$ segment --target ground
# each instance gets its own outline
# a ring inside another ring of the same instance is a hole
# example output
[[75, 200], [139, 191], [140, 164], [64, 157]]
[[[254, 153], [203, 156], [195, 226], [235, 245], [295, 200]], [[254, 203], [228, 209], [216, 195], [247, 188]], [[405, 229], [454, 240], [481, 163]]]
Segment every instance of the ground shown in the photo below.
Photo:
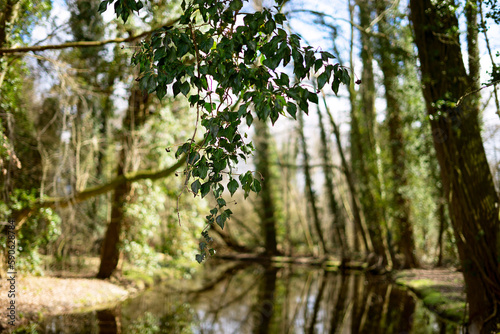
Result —
[[[67, 313], [85, 309], [93, 308], [98, 306], [105, 307], [125, 299], [129, 296], [130, 291], [122, 287], [103, 280], [93, 279], [69, 278], [39, 277], [21, 277], [16, 280], [16, 287], [15, 300], [17, 320], [16, 318], [16, 325], [29, 320], [36, 320], [42, 315]], [[6, 310], [10, 300], [5, 292], [0, 295], [0, 306], [2, 310]], [[2, 327], [9, 328], [7, 316], [7, 312], [0, 312], [0, 323]], [[7, 280], [2, 280], [0, 284], [0, 291], [7, 292], [9, 283]]]
[[459, 323], [465, 323], [467, 319], [465, 307], [466, 305], [466, 298], [463, 277], [462, 273], [455, 270], [445, 269], [434, 269], [430, 270], [424, 269], [413, 269], [396, 272], [393, 276], [397, 284], [403, 285], [411, 290], [420, 298], [421, 298], [426, 306], [437, 313], [444, 318]]
[[[26, 276], [16, 277], [15, 288], [16, 326], [25, 324], [29, 322], [35, 322], [43, 316], [49, 315], [79, 312], [109, 308], [149, 286], [153, 285], [155, 281], [160, 281], [169, 278], [170, 272], [166, 274], [164, 270], [155, 270], [152, 274], [127, 266], [109, 280], [94, 279], [99, 261], [97, 257], [82, 258], [71, 259], [71, 261], [55, 268], [52, 263], [44, 267], [45, 276]], [[6, 311], [10, 301], [8, 294], [10, 283], [5, 279], [0, 279], [0, 309], [5, 311], [0, 311], [0, 333], [4, 329], [12, 329], [8, 322]]]

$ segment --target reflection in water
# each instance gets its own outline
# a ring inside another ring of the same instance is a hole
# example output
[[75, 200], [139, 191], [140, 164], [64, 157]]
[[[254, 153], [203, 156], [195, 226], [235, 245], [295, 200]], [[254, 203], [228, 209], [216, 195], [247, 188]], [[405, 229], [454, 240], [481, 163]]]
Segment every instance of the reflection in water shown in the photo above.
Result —
[[366, 276], [360, 272], [343, 275], [310, 268], [298, 267], [279, 268], [255, 266], [250, 266], [215, 279], [206, 277], [205, 282], [212, 282], [196, 292], [175, 292], [165, 287], [157, 287], [144, 293], [112, 310], [97, 311], [88, 314], [49, 318], [40, 327], [40, 333], [251, 333], [257, 334], [276, 333], [349, 333], [392, 334], [460, 333], [456, 325], [440, 321], [404, 290], [387, 282], [383, 277]]

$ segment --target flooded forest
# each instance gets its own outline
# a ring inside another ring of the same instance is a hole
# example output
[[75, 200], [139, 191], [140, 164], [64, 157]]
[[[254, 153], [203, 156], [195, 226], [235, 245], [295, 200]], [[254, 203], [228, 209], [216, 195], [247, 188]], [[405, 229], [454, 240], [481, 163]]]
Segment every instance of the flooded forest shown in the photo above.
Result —
[[500, 333], [500, 106], [499, 98], [500, 6], [496, 0], [334, 0], [330, 1], [266, 0], [101, 0], [0, 0], [0, 332], [13, 333]]

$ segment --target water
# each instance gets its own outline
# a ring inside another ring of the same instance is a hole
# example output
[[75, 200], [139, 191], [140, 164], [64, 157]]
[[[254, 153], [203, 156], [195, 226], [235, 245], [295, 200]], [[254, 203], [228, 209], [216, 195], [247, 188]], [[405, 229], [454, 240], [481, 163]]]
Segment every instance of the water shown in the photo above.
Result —
[[365, 333], [369, 334], [412, 333], [460, 333], [456, 325], [444, 322], [428, 310], [410, 294], [399, 287], [389, 283], [384, 277], [367, 276], [361, 273], [350, 273], [345, 275], [299, 266], [277, 268], [251, 265], [216, 273], [209, 270], [198, 278], [205, 287], [189, 291], [185, 288], [158, 286], [111, 309], [83, 314], [50, 317], [38, 326], [37, 333], [211, 333]]

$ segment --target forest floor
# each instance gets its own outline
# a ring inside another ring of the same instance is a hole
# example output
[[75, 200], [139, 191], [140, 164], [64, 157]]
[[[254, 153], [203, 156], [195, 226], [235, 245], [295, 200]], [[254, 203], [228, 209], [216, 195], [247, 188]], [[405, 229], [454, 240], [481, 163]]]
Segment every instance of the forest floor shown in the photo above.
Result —
[[466, 300], [465, 287], [462, 273], [455, 270], [447, 269], [414, 269], [410, 270], [397, 271], [393, 276], [396, 283], [406, 287], [415, 293], [423, 302], [427, 307], [445, 319], [462, 324], [467, 321], [466, 313]]

